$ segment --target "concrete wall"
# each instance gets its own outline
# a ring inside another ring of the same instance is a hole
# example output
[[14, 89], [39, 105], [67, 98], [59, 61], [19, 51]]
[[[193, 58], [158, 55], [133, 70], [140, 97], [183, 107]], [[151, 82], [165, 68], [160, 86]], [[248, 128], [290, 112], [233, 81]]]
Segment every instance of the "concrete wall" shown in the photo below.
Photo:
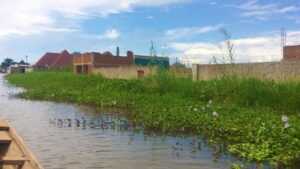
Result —
[[190, 77], [188, 78], [192, 77], [192, 69], [190, 68], [181, 67], [171, 66], [169, 70], [169, 72], [178, 77]]
[[93, 68], [92, 73], [95, 74], [100, 74], [105, 77], [107, 78], [120, 79], [135, 79], [140, 78], [146, 76], [152, 75], [157, 72], [155, 68], [148, 67], [130, 66], [121, 66], [119, 67], [105, 67]]
[[270, 62], [260, 63], [238, 64], [229, 64], [207, 65], [193, 65], [193, 80], [207, 80], [221, 77], [225, 75], [235, 75], [245, 77], [253, 77], [261, 79], [284, 80], [289, 80], [300, 79], [300, 61], [285, 61], [281, 62]]

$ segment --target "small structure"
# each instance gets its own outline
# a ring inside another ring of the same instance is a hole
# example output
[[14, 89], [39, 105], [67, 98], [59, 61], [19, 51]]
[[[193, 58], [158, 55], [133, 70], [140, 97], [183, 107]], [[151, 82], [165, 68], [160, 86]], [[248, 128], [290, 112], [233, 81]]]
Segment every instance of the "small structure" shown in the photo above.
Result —
[[134, 55], [134, 61], [135, 65], [142, 66], [156, 66], [161, 68], [165, 68], [168, 69], [170, 65], [169, 60], [169, 58], [167, 57], [148, 56], [142, 55]]
[[4, 68], [0, 68], [0, 73], [6, 73], [8, 71]]
[[42, 56], [39, 60], [34, 66], [34, 68], [39, 69], [60, 69], [67, 68], [72, 66], [73, 56], [66, 50], [65, 50], [60, 53], [53, 53], [49, 52]]
[[300, 62], [300, 45], [297, 45], [293, 46], [285, 46], [283, 50], [283, 61], [294, 61], [299, 60]]
[[138, 66], [134, 65], [134, 57], [133, 52], [129, 51], [128, 51], [126, 56], [115, 56], [109, 52], [106, 52], [102, 54], [96, 52], [84, 53], [80, 55], [76, 56], [74, 56], [73, 63], [73, 69], [74, 73], [79, 74], [100, 74], [105, 77], [109, 78], [128, 79], [138, 78], [146, 76], [153, 73], [153, 69], [148, 67], [142, 66]]
[[129, 50], [126, 57], [118, 56], [113, 56], [110, 52], [106, 52], [102, 54], [96, 52], [84, 53], [80, 55], [75, 56], [73, 60], [73, 64], [74, 72], [78, 74], [82, 74], [80, 73], [87, 74], [92, 73], [95, 69], [99, 68], [116, 67], [125, 66], [129, 66], [133, 64], [133, 53]]
[[25, 73], [30, 72], [32, 71], [32, 67], [30, 65], [26, 64], [14, 64], [10, 66], [9, 65], [7, 73], [11, 74], [16, 73]]

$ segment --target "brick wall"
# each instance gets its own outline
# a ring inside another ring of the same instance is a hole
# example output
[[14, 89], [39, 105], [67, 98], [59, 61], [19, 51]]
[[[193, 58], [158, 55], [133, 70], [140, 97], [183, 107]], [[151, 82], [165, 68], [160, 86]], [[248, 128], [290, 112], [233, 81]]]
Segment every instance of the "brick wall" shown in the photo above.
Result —
[[90, 53], [87, 53], [83, 54], [76, 56], [73, 57], [73, 65], [77, 65], [88, 64], [93, 64], [93, 57]]
[[114, 56], [109, 52], [101, 53], [94, 52], [86, 53], [75, 56], [74, 55], [73, 62], [73, 69], [74, 73], [81, 74], [81, 73], [88, 74], [94, 72], [94, 69], [101, 68], [117, 67], [133, 65], [134, 61], [133, 57], [133, 53], [129, 50], [126, 57]]
[[260, 63], [238, 64], [233, 64], [205, 65], [193, 65], [193, 80], [207, 80], [221, 77], [225, 75], [235, 75], [243, 77], [253, 77], [261, 79], [284, 80], [289, 80], [300, 79], [300, 61], [287, 61], [283, 62], [272, 62]]
[[288, 46], [284, 47], [284, 56], [283, 60], [300, 60], [300, 45], [296, 46]]
[[128, 66], [133, 64], [134, 63], [133, 56], [132, 52], [128, 51], [130, 52], [127, 52], [127, 56], [122, 56], [124, 57], [118, 56], [114, 56], [110, 53], [106, 52], [108, 53], [99, 54], [101, 53], [96, 53], [93, 55], [94, 63], [94, 67], [107, 67], [124, 66]]

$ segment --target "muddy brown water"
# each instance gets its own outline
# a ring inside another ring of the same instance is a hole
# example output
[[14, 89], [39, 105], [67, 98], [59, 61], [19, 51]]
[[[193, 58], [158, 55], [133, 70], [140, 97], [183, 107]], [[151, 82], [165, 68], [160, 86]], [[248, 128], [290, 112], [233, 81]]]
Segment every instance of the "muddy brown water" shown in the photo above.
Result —
[[214, 151], [203, 143], [201, 139], [192, 136], [184, 137], [158, 136], [154, 134], [148, 135], [144, 134], [142, 130], [136, 131], [126, 118], [111, 112], [98, 112], [92, 108], [61, 103], [57, 103], [41, 101], [34, 101], [26, 100], [15, 97], [16, 93], [23, 91], [19, 88], [14, 87], [6, 83], [3, 75], [0, 75], [0, 117], [8, 120], [22, 137], [30, 148], [36, 155], [45, 169], [142, 169], [229, 169], [234, 159], [224, 155], [219, 156], [217, 160]]

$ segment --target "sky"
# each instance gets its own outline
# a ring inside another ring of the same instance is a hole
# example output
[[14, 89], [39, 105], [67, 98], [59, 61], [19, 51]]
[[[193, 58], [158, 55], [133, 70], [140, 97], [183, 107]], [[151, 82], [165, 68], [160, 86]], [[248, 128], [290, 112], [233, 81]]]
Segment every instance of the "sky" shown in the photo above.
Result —
[[[59, 52], [66, 49], [70, 52], [86, 52], [95, 51], [99, 52], [110, 51], [115, 54], [116, 46], [120, 46], [121, 54], [125, 54], [128, 49], [137, 54], [149, 55], [152, 40], [158, 55], [170, 57], [172, 62], [177, 60], [186, 64], [199, 63], [211, 63], [214, 57], [221, 62], [226, 53], [226, 40], [230, 39], [233, 45], [234, 61], [239, 62], [256, 62], [277, 61], [282, 58], [281, 45], [281, 29], [285, 29], [287, 36], [287, 45], [293, 45], [300, 44], [300, 0], [294, 0], [0, 0], [0, 61], [7, 57], [17, 60], [24, 60], [27, 55], [29, 62], [34, 63], [46, 52]], [[221, 30], [226, 30], [229, 36], [225, 36]]]

